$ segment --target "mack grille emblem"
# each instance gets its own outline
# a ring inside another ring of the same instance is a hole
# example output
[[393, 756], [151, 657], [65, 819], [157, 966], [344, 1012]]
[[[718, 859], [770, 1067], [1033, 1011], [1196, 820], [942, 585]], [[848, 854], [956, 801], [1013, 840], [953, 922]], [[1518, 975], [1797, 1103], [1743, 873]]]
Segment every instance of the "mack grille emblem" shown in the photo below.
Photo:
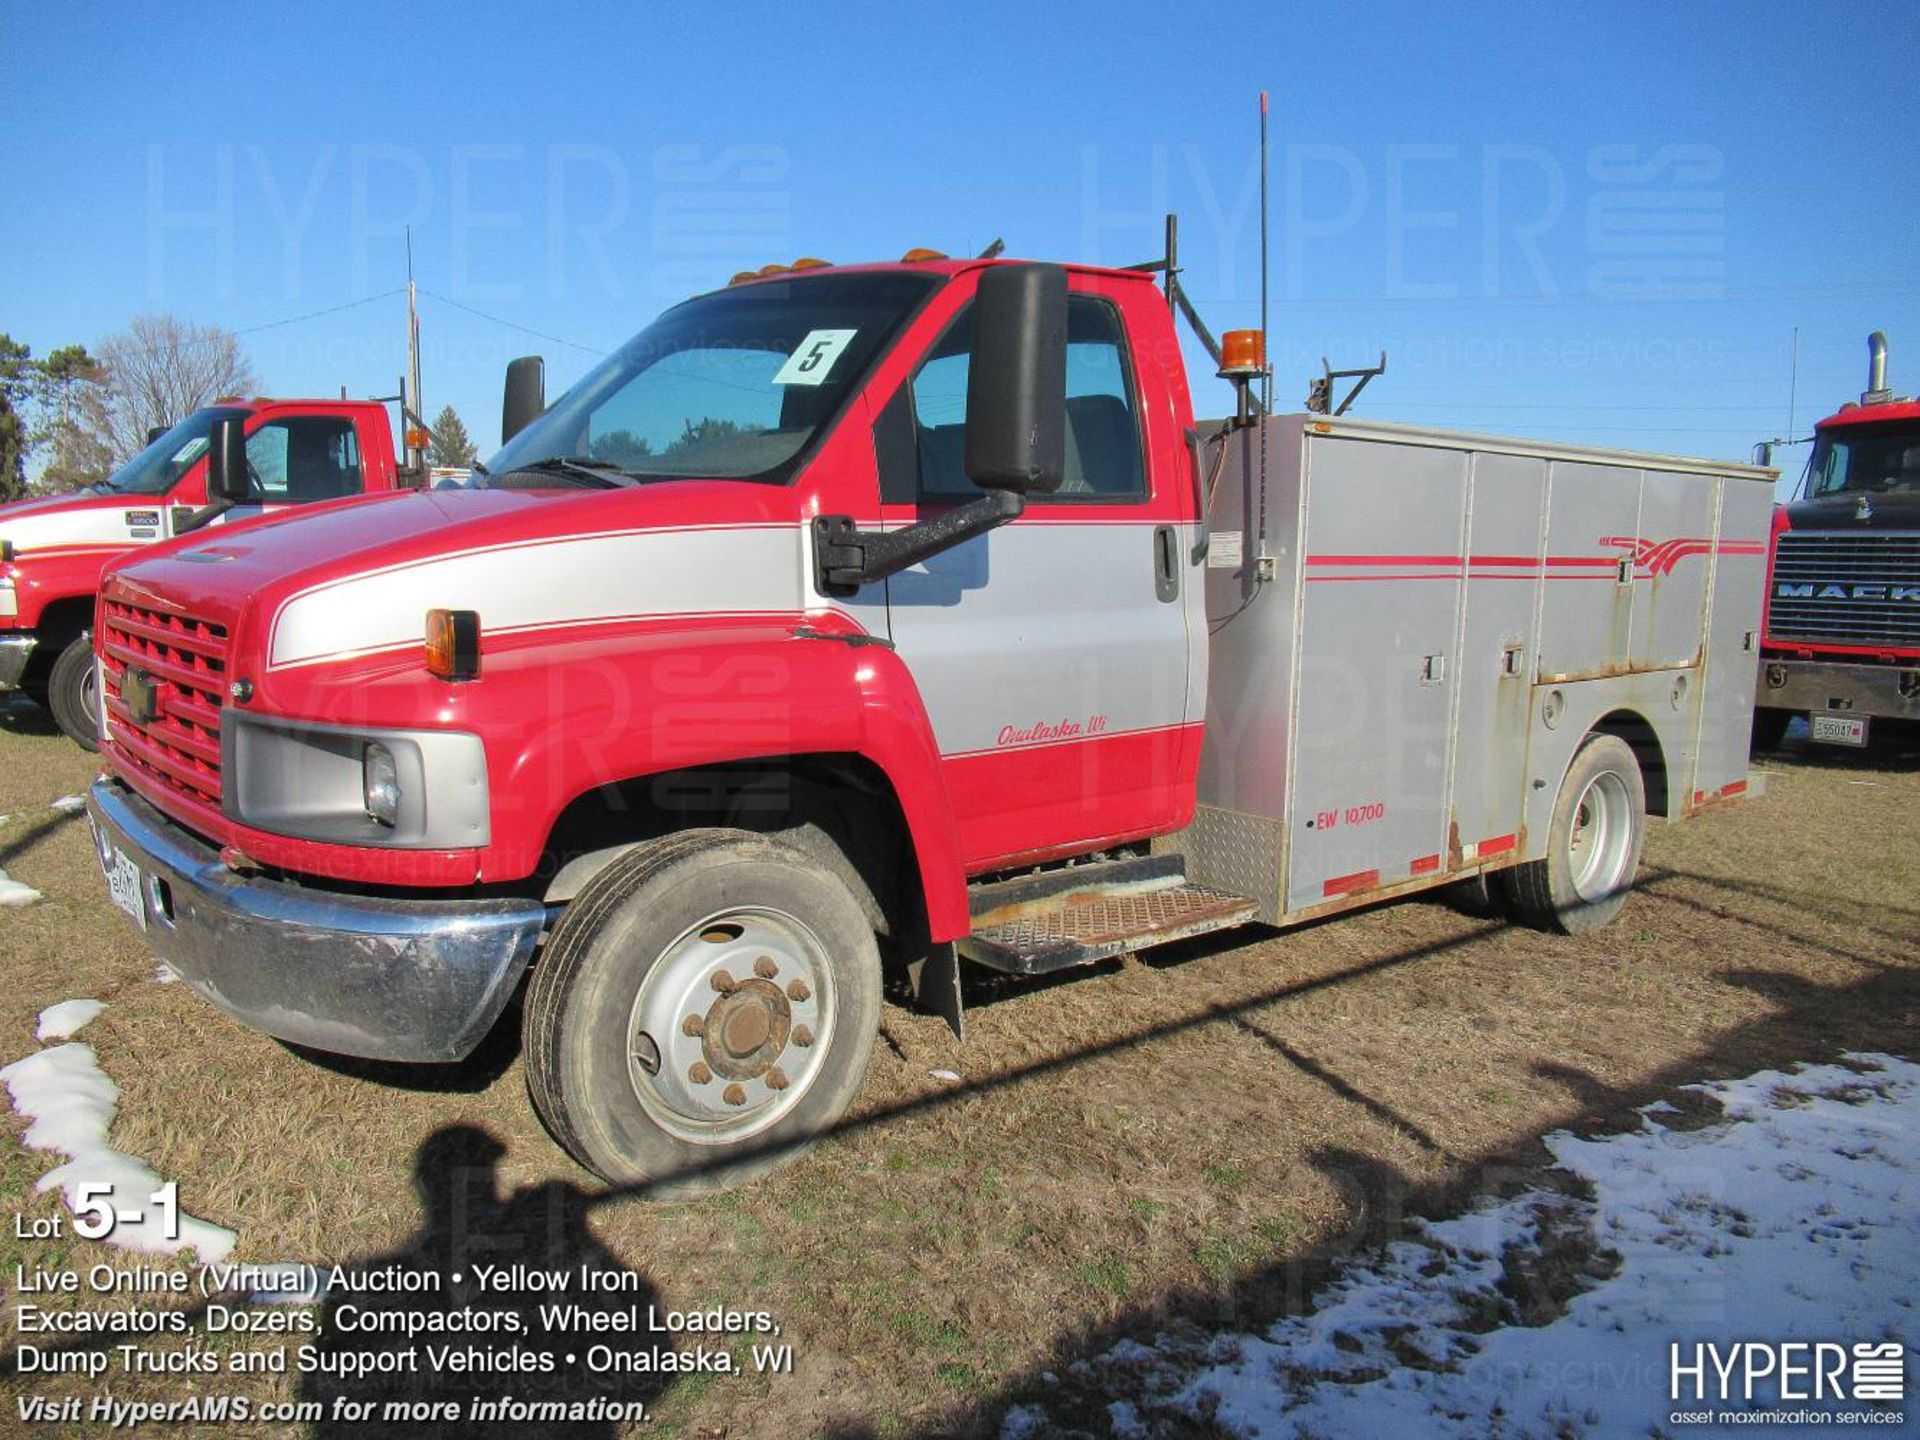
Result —
[[123, 674], [120, 684], [120, 695], [135, 723], [144, 726], [151, 724], [158, 717], [160, 706], [158, 689], [152, 677], [143, 671], [130, 667]]

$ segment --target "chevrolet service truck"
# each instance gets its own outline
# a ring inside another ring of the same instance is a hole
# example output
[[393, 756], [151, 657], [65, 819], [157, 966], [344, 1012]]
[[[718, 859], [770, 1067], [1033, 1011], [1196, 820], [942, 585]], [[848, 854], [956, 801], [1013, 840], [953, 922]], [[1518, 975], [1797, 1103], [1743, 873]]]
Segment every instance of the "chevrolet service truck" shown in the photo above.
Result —
[[1815, 426], [1814, 446], [1799, 495], [1775, 514], [1754, 739], [1760, 749], [1778, 746], [1795, 714], [1807, 716], [1813, 742], [1864, 747], [1874, 720], [1920, 721], [1920, 401], [1895, 397], [1888, 386], [1886, 337], [1876, 330], [1870, 338], [1868, 390]]
[[127, 550], [169, 539], [208, 504], [205, 455], [212, 429], [222, 418], [239, 420], [246, 431], [253, 490], [222, 517], [228, 524], [293, 505], [397, 488], [403, 482], [385, 410], [375, 401], [257, 399], [224, 401], [196, 410], [162, 433], [107, 479], [79, 492], [0, 504], [0, 691], [21, 690], [48, 709], [63, 732], [90, 750], [97, 744], [97, 710], [91, 629], [102, 568]]
[[1082, 266], [916, 257], [885, 265], [776, 267], [675, 307], [544, 409], [533, 361], [510, 366], [502, 449], [474, 489], [381, 497], [179, 539], [108, 569], [97, 626], [106, 773], [88, 799], [110, 895], [194, 990], [244, 1024], [311, 1048], [405, 1061], [458, 1061], [482, 1041], [523, 985], [524, 1062], [533, 1102], [562, 1146], [607, 1179], [683, 1195], [753, 1176], [832, 1128], [859, 1088], [880, 1019], [883, 955], [957, 1025], [959, 961], [1032, 974], [1228, 926], [1291, 924], [1490, 874], [1523, 920], [1573, 933], [1611, 920], [1633, 884], [1648, 816], [1671, 821], [1744, 795], [1772, 471], [1303, 414], [1194, 423], [1170, 303], [1147, 273]]

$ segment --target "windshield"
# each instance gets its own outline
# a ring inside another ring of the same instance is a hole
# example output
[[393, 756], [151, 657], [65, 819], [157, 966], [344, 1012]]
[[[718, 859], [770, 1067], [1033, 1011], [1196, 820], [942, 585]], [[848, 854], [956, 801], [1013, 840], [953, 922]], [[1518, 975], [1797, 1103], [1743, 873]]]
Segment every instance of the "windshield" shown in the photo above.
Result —
[[641, 477], [707, 477], [784, 481], [807, 446], [831, 422], [885, 344], [937, 282], [929, 275], [894, 272], [832, 274], [739, 286], [695, 298], [669, 311], [590, 373], [487, 463], [495, 482], [514, 470], [557, 459], [587, 462]]
[[194, 411], [152, 442], [100, 484], [100, 488], [119, 493], [157, 495], [168, 491], [206, 451], [214, 423], [225, 418], [244, 418], [248, 411], [226, 407], [208, 407]]
[[1819, 433], [1809, 464], [1807, 495], [1812, 498], [1843, 494], [1920, 493], [1920, 427], [1908, 422], [1884, 426], [1854, 426]]

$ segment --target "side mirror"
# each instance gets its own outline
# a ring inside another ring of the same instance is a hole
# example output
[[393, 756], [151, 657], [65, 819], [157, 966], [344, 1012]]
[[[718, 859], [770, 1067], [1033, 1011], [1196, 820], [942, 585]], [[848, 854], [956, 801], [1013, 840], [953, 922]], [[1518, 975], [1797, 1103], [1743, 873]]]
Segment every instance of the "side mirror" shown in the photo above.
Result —
[[502, 411], [501, 442], [505, 444], [542, 414], [546, 408], [544, 390], [544, 359], [538, 356], [516, 358], [507, 364]]
[[1771, 442], [1759, 442], [1754, 445], [1752, 453], [1752, 465], [1769, 468], [1773, 465], [1772, 448]]
[[982, 488], [1023, 494], [1052, 492], [1063, 482], [1065, 469], [1067, 298], [1066, 271], [1054, 263], [992, 266], [980, 278], [974, 303], [972, 352], [968, 375], [964, 467], [969, 479]]
[[216, 421], [211, 433], [208, 454], [207, 485], [209, 502], [235, 506], [251, 498], [244, 422], [236, 417]]

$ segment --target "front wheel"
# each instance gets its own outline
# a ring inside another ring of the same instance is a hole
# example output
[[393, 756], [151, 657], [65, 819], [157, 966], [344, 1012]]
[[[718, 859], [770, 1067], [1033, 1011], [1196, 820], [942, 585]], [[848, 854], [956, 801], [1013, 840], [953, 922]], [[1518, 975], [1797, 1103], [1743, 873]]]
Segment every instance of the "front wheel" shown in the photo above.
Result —
[[52, 666], [48, 682], [48, 707], [58, 727], [68, 736], [88, 751], [97, 751], [99, 745], [97, 675], [91, 634], [83, 632], [62, 651]]
[[1622, 908], [1637, 871], [1644, 841], [1646, 807], [1643, 777], [1633, 750], [1618, 736], [1594, 733], [1584, 741], [1563, 780], [1550, 820], [1546, 858], [1500, 872], [1501, 885], [1517, 918], [1533, 926], [1568, 934], [1582, 934], [1610, 923]]
[[835, 877], [795, 847], [738, 831], [697, 829], [639, 845], [599, 872], [569, 905], [533, 974], [523, 1015], [529, 1093], [548, 1128], [573, 1157], [611, 1183], [647, 1185], [658, 1198], [688, 1198], [744, 1183], [796, 1157], [829, 1131], [851, 1105], [864, 1076], [879, 1021], [882, 973], [874, 935], [856, 900]]

